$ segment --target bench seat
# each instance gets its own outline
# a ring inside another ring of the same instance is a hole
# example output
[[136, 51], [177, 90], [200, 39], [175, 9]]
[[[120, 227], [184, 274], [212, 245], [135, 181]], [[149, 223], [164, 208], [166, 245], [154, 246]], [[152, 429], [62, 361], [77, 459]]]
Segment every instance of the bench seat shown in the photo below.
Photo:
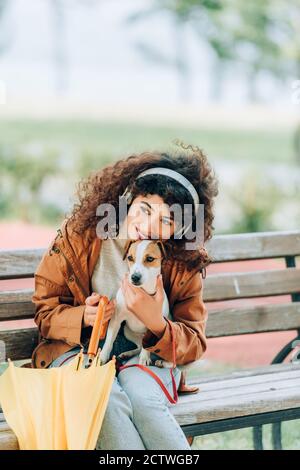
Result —
[[[189, 383], [200, 387], [199, 394], [181, 395], [176, 405], [171, 405], [171, 411], [187, 436], [198, 435], [250, 426], [254, 424], [263, 424], [300, 417], [300, 364], [296, 363], [289, 364], [279, 364], [233, 372], [223, 375], [207, 376], [197, 380], [189, 381]], [[0, 450], [9, 449], [19, 449], [16, 437], [6, 422], [2, 412], [0, 414]]]

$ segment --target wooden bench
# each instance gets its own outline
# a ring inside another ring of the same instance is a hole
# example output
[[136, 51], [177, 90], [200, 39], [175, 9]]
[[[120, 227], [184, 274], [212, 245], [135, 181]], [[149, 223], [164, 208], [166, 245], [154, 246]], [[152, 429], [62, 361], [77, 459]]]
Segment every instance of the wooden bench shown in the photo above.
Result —
[[[295, 330], [295, 339], [283, 348], [274, 359], [271, 365], [215, 376], [206, 376], [201, 372], [202, 378], [189, 382], [199, 385], [200, 393], [180, 397], [178, 403], [170, 408], [187, 436], [195, 436], [246, 427], [254, 427], [254, 445], [256, 449], [262, 448], [262, 424], [273, 423], [273, 443], [275, 448], [281, 448], [280, 422], [300, 418], [300, 359], [297, 348], [297, 339], [300, 340], [300, 269], [296, 267], [296, 257], [300, 255], [300, 231], [290, 231], [216, 236], [205, 245], [215, 263], [234, 262], [239, 261], [238, 270], [229, 265], [227, 273], [210, 273], [204, 281], [204, 299], [209, 311], [207, 327], [207, 337], [212, 338], [245, 334]], [[0, 251], [0, 280], [28, 278], [32, 277], [44, 250]], [[3, 291], [0, 294], [0, 323], [9, 320], [31, 319], [34, 315], [34, 307], [31, 301], [32, 289]], [[30, 358], [38, 337], [36, 328], [0, 330], [0, 340], [4, 341], [6, 346], [6, 357], [15, 360]], [[0, 414], [0, 449], [18, 449], [16, 437], [5, 421], [3, 414]], [[248, 260], [278, 259], [275, 269], [249, 271]], [[275, 303], [260, 297], [289, 296], [280, 303]], [[218, 308], [211, 302], [222, 302], [222, 308]]]

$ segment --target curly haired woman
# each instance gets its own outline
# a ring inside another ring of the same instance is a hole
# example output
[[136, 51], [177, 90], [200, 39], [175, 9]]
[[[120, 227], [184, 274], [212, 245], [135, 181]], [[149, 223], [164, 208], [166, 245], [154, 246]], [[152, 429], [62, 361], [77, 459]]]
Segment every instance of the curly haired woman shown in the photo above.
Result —
[[[120, 236], [126, 220], [127, 239], [153, 238], [162, 240], [167, 257], [162, 260], [162, 279], [157, 281], [157, 289], [160, 293], [164, 287], [167, 296], [176, 340], [176, 365], [185, 364], [199, 359], [206, 350], [205, 330], [207, 311], [203, 301], [202, 273], [211, 260], [202, 245], [193, 250], [185, 250], [186, 236], [176, 237], [178, 227], [170, 208], [177, 203], [182, 208], [187, 204], [194, 208], [193, 192], [180, 182], [164, 174], [149, 174], [138, 178], [139, 174], [147, 169], [168, 168], [185, 177], [194, 188], [200, 204], [204, 205], [203, 242], [212, 237], [213, 225], [213, 199], [218, 193], [217, 180], [206, 157], [199, 148], [180, 144], [179, 149], [168, 152], [153, 151], [129, 156], [92, 173], [79, 182], [77, 190], [78, 201], [74, 205], [69, 217], [65, 219], [56, 237], [52, 240], [35, 273], [35, 290], [32, 299], [36, 306], [35, 321], [39, 330], [39, 343], [32, 355], [32, 366], [39, 368], [56, 367], [67, 363], [83, 347], [87, 347], [99, 302], [99, 294], [108, 296], [110, 300], [103, 320], [108, 321], [114, 313], [116, 293], [121, 285], [128, 307], [132, 294], [136, 295], [131, 311], [143, 322], [147, 330], [143, 338], [143, 347], [151, 353], [151, 359], [157, 358], [172, 362], [172, 338], [168, 324], [162, 315], [161, 295], [149, 295], [126, 282], [127, 261], [123, 259], [126, 238]], [[190, 445], [178, 423], [170, 411], [168, 399], [154, 378], [137, 367], [130, 367], [119, 372], [114, 381], [96, 448], [109, 450], [140, 449], [191, 449]], [[114, 207], [119, 221], [120, 198], [126, 189], [130, 191], [125, 219], [117, 225], [115, 238], [99, 236], [97, 226], [100, 220], [97, 209], [101, 203], [109, 203]], [[126, 338], [121, 327], [113, 346], [110, 358], [125, 351], [136, 349], [136, 345]], [[169, 369], [150, 365], [150, 369], [158, 375], [168, 391], [172, 394], [172, 383]], [[176, 386], [180, 385], [181, 371], [177, 366], [174, 370]], [[139, 355], [128, 359], [127, 364], [138, 364]], [[196, 214], [193, 210], [192, 227], [195, 234]], [[105, 343], [102, 339], [99, 346]]]

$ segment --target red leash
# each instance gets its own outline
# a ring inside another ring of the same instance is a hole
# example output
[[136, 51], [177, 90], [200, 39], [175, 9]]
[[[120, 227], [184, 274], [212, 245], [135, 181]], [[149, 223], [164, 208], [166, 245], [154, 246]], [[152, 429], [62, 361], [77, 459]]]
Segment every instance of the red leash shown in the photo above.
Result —
[[159, 377], [151, 370], [147, 367], [143, 365], [137, 364], [133, 364], [121, 366], [116, 360], [117, 375], [121, 370], [131, 367], [138, 367], [152, 376], [160, 386], [170, 402], [173, 404], [176, 404], [178, 400], [178, 396], [176, 382], [173, 374], [173, 370], [176, 366], [176, 346], [175, 339], [174, 328], [171, 322], [166, 318], [165, 318], [170, 327], [171, 336], [172, 340], [173, 364], [173, 368], [170, 369], [171, 378], [172, 378], [173, 393], [174, 399], [169, 393], [169, 392]]

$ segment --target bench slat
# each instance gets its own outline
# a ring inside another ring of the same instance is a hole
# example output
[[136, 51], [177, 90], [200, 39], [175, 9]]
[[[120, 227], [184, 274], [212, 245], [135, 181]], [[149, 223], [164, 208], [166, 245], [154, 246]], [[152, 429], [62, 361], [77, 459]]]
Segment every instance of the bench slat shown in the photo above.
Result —
[[[275, 370], [265, 376], [264, 374], [245, 377], [244, 383], [238, 382], [235, 386], [235, 380], [229, 377], [227, 386], [225, 378], [221, 384], [217, 379], [214, 382], [215, 391], [210, 391], [211, 382], [196, 382], [200, 389], [199, 393], [194, 395], [180, 397], [178, 402], [175, 407], [170, 407], [173, 413], [180, 425], [192, 424], [231, 418], [300, 407], [299, 391], [300, 383], [300, 378], [299, 374], [300, 368], [300, 364], [293, 364], [290, 370], [289, 380], [286, 379], [286, 375]], [[259, 386], [257, 383], [257, 377], [259, 377]], [[238, 385], [238, 394], [236, 391], [236, 385]], [[224, 390], [226, 390], [226, 396], [224, 396]], [[273, 381], [271, 375], [274, 374]], [[285, 364], [280, 366], [285, 367]], [[272, 368], [275, 366], [268, 366]]]
[[[197, 382], [200, 389], [199, 393], [194, 395], [180, 396], [177, 404], [169, 408], [180, 425], [188, 425], [257, 414], [295, 408], [299, 408], [300, 364], [281, 364], [229, 374], [227, 380], [225, 375], [220, 382], [220, 376], [207, 377]], [[5, 423], [4, 416], [0, 414], [0, 422], [2, 421], [0, 428], [0, 449], [9, 448], [19, 448], [14, 434]]]
[[[206, 332], [207, 338], [213, 338], [234, 335], [255, 333], [271, 331], [288, 331], [300, 328], [300, 302], [265, 305], [224, 309], [217, 311], [210, 311], [208, 317]], [[7, 356], [13, 360], [30, 358], [32, 351], [37, 343], [38, 336], [37, 327], [30, 328], [7, 330], [0, 330], [0, 340], [5, 341], [6, 346]]]
[[215, 262], [235, 261], [268, 258], [275, 258], [300, 255], [300, 230], [282, 231], [236, 234], [222, 235], [217, 235], [207, 242], [205, 246], [208, 252], [213, 258]]
[[41, 249], [9, 250], [0, 250], [0, 280], [20, 278], [28, 278], [33, 277], [35, 271], [46, 249]]
[[247, 273], [228, 273], [208, 276], [205, 280], [203, 294], [204, 301], [218, 301], [235, 299], [248, 298], [296, 293], [300, 293], [300, 269], [296, 268], [281, 269], [258, 271]]
[[32, 353], [34, 349], [38, 342], [38, 328], [23, 328], [25, 329], [4, 330], [0, 330], [0, 341], [5, 341], [6, 353], [6, 359], [10, 358], [12, 360], [21, 360], [31, 358]]
[[206, 335], [208, 338], [264, 332], [287, 331], [300, 329], [300, 302], [288, 303], [260, 305], [246, 307], [226, 308], [213, 311], [209, 311], [207, 324]]
[[[227, 300], [242, 298], [258, 297], [296, 293], [300, 293], [300, 268], [282, 269], [257, 271], [246, 273], [228, 273], [209, 275], [204, 282], [203, 298], [205, 302]], [[8, 319], [26, 318], [30, 317], [30, 311], [33, 311], [34, 306], [31, 301], [33, 289], [20, 289], [20, 290], [0, 292], [0, 320], [7, 319], [7, 308], [10, 308], [8, 304], [19, 304], [17, 311], [13, 316], [9, 315]], [[22, 308], [26, 309], [22, 314]], [[32, 306], [26, 305], [28, 302]]]
[[32, 318], [34, 317], [35, 307], [34, 303], [31, 300], [33, 293], [33, 289], [18, 289], [20, 290], [8, 291], [4, 291], [0, 292], [0, 321]]
[[[208, 252], [215, 262], [235, 261], [268, 258], [275, 258], [300, 255], [300, 230], [288, 231], [265, 232], [245, 234], [216, 235], [205, 244]], [[47, 247], [41, 249], [21, 250], [0, 250], [0, 280], [4, 279], [27, 278], [32, 277]]]
[[247, 395], [247, 388], [245, 388], [243, 396], [235, 396], [223, 398], [221, 389], [218, 398], [210, 401], [199, 401], [193, 404], [178, 405], [175, 411], [172, 410], [180, 425], [185, 425], [195, 423], [201, 423], [224, 419], [284, 410], [294, 408], [299, 408], [299, 393], [300, 379], [298, 385], [292, 388], [277, 390], [269, 390], [261, 391]]
[[[275, 385], [279, 389], [286, 385], [289, 388], [296, 383], [299, 384], [300, 378], [300, 369], [297, 370], [296, 364], [294, 364], [294, 368], [286, 371], [282, 370], [276, 374], [273, 372], [269, 374], [251, 375], [239, 377], [226, 378], [204, 382], [200, 380], [195, 379], [195, 383], [200, 387], [202, 393], [201, 394], [202, 399], [210, 399], [219, 394], [220, 389], [224, 392], [224, 397], [233, 394], [239, 395], [239, 394], [244, 393], [245, 387], [248, 387], [249, 394], [259, 389], [269, 388], [272, 389]], [[199, 399], [199, 395], [195, 394], [189, 397], [187, 396], [183, 397], [183, 404], [185, 399], [190, 403]], [[205, 383], [205, 387], [201, 386]]]

